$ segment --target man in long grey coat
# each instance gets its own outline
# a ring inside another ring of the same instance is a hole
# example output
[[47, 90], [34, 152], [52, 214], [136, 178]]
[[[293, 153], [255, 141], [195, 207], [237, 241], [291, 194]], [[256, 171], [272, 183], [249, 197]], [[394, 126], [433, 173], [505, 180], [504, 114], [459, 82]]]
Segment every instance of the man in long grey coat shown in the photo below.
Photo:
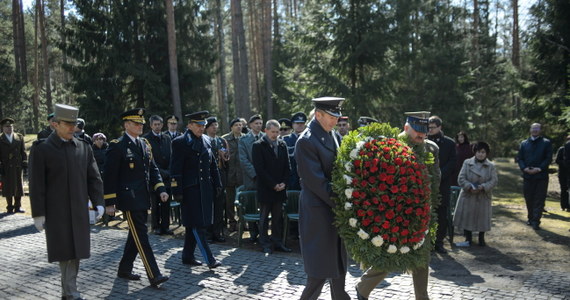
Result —
[[32, 214], [36, 228], [40, 231], [46, 228], [46, 239], [49, 262], [59, 262], [61, 271], [62, 299], [79, 299], [80, 295], [77, 289], [76, 282], [80, 259], [89, 258], [90, 254], [90, 230], [88, 208], [89, 199], [96, 205], [99, 217], [103, 214], [103, 186], [99, 171], [90, 146], [85, 142], [74, 137], [73, 134], [78, 112], [76, 108], [71, 106], [56, 104], [55, 109], [55, 131], [46, 139], [37, 140], [31, 148], [30, 161], [31, 170], [30, 179], [30, 195]]
[[347, 269], [347, 255], [346, 250], [334, 224], [334, 215], [333, 210], [335, 203], [332, 199], [335, 195], [332, 189], [332, 172], [341, 137], [333, 129], [341, 115], [340, 108], [343, 98], [324, 97], [311, 100], [315, 106], [315, 118], [310, 123], [308, 128], [301, 135], [296, 143], [295, 154], [301, 185], [299, 212], [300, 216], [299, 223], [300, 243], [307, 280], [306, 286], [300, 299], [318, 299], [325, 281], [330, 280], [332, 299], [350, 299], [344, 288]]

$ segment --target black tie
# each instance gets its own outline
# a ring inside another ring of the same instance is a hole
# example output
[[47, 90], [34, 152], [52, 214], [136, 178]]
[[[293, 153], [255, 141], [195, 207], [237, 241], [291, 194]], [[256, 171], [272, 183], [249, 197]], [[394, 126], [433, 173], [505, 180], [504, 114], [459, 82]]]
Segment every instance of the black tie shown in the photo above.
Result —
[[257, 134], [255, 137], [256, 142], [259, 138], [259, 136]]

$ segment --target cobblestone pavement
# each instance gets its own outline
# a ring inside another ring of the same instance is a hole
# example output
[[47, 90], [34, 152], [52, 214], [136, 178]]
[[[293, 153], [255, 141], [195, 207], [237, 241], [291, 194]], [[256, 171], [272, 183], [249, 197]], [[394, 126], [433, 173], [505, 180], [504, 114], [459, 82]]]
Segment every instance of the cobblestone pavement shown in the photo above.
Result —
[[[274, 254], [266, 256], [260, 252], [213, 244], [211, 248], [216, 257], [224, 265], [211, 271], [205, 266], [191, 268], [181, 263], [182, 240], [150, 234], [150, 240], [162, 273], [170, 276], [170, 280], [157, 289], [149, 287], [147, 279], [143, 277], [141, 281], [126, 281], [115, 276], [127, 234], [127, 230], [92, 226], [92, 237], [91, 258], [81, 261], [78, 285], [84, 299], [241, 299], [299, 299], [305, 280], [301, 256], [297, 254]], [[45, 234], [37, 232], [30, 217], [18, 215], [1, 215], [0, 220], [0, 299], [60, 299], [60, 278], [58, 264], [47, 262]], [[508, 286], [498, 289], [430, 277], [429, 292], [431, 299], [570, 299], [570, 269], [566, 272], [544, 270], [534, 272], [522, 285], [513, 289]], [[410, 275], [405, 274], [392, 274], [371, 293], [370, 299], [413, 299], [413, 288]], [[346, 288], [352, 298], [356, 299], [354, 287], [358, 278], [363, 273], [352, 263], [348, 273]], [[145, 274], [141, 261], [136, 259], [134, 273]], [[329, 290], [325, 286], [321, 299], [330, 299]], [[197, 259], [202, 257], [197, 253]]]

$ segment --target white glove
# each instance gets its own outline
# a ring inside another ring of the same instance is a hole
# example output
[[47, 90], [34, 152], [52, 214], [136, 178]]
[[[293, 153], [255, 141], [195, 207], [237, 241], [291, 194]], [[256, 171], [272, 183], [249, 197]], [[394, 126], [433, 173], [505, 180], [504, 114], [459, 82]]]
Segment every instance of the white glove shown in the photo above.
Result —
[[39, 232], [43, 231], [43, 230], [45, 227], [45, 216], [40, 216], [38, 217], [34, 217], [34, 224], [36, 228]]
[[105, 208], [104, 207], [99, 205], [99, 206], [95, 207], [97, 208], [97, 214], [96, 218], [97, 220], [101, 219], [101, 218], [103, 215], [105, 211]]

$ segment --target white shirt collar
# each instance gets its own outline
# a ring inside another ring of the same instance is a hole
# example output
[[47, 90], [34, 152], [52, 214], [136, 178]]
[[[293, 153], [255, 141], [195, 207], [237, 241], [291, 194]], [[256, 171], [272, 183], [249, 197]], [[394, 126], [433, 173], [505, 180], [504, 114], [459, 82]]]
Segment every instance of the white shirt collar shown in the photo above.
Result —
[[132, 141], [132, 142], [136, 144], [136, 140], [139, 138], [136, 138], [127, 133], [126, 134]]

